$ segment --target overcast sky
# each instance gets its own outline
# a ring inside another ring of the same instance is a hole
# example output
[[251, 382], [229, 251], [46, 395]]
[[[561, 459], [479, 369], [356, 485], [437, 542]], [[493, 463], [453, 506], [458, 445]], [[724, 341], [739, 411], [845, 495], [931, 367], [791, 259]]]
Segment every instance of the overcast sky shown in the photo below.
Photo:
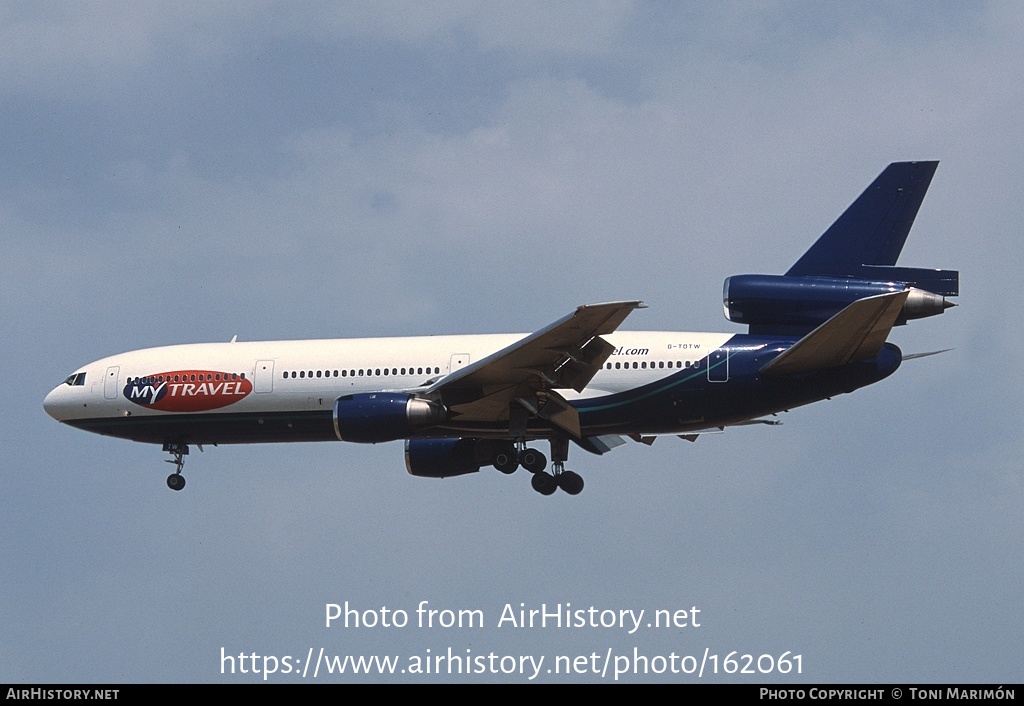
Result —
[[[1018, 2], [493, 2], [0, 3], [0, 304], [5, 324], [0, 569], [0, 682], [258, 682], [262, 675], [221, 674], [221, 655], [398, 655], [532, 655], [623, 655], [802, 654], [802, 675], [703, 676], [702, 680], [1021, 683], [1023, 486], [1020, 304], [1024, 10]], [[186, 491], [171, 492], [160, 448], [88, 434], [53, 422], [40, 407], [45, 393], [81, 365], [124, 350], [183, 342], [536, 330], [587, 302], [638, 298], [648, 303], [623, 328], [742, 332], [722, 317], [721, 282], [732, 273], [782, 273], [889, 162], [924, 159], [942, 161], [899, 264], [961, 270], [959, 307], [892, 332], [905, 353], [955, 350], [909, 363], [881, 384], [789, 413], [778, 428], [739, 428], [692, 443], [663, 438], [651, 447], [631, 443], [600, 459], [574, 449], [568, 465], [587, 479], [582, 495], [540, 497], [522, 472], [433, 480], [406, 475], [401, 443], [221, 446], [188, 457]], [[523, 604], [612, 610], [700, 609], [700, 628], [498, 628], [503, 607]], [[405, 629], [324, 627], [325, 603], [409, 611]], [[481, 610], [484, 628], [414, 628], [419, 601], [436, 608]], [[518, 675], [396, 676], [396, 680], [528, 681]], [[624, 679], [698, 680], [694, 675], [629, 675]]]

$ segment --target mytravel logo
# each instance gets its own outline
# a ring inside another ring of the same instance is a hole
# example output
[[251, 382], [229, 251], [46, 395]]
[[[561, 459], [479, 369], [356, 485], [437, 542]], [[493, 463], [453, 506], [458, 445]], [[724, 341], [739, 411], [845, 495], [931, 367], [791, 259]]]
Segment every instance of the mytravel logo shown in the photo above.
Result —
[[172, 412], [194, 412], [218, 409], [235, 403], [249, 395], [253, 389], [252, 382], [240, 374], [203, 370], [182, 370], [155, 374], [129, 379], [123, 390], [124, 397], [129, 401], [149, 409]]

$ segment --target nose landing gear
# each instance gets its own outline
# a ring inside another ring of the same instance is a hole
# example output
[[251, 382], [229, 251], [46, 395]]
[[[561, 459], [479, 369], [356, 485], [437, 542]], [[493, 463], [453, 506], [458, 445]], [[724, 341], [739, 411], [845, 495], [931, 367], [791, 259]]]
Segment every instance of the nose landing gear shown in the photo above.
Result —
[[184, 465], [184, 456], [188, 455], [189, 451], [187, 444], [172, 442], [163, 444], [163, 451], [171, 453], [173, 457], [172, 459], [165, 459], [165, 462], [176, 465], [176, 471], [167, 477], [167, 484], [169, 488], [176, 491], [180, 491], [185, 487], [186, 481], [184, 477], [181, 473]]

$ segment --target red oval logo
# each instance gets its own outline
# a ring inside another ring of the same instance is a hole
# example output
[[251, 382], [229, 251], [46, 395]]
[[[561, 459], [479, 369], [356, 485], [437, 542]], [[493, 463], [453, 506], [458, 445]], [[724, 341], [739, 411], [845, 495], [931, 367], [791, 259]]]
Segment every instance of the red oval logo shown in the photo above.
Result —
[[239, 374], [204, 370], [180, 370], [153, 374], [131, 379], [123, 390], [124, 397], [129, 401], [145, 408], [171, 412], [193, 412], [213, 410], [230, 405], [248, 396], [253, 390], [252, 382]]

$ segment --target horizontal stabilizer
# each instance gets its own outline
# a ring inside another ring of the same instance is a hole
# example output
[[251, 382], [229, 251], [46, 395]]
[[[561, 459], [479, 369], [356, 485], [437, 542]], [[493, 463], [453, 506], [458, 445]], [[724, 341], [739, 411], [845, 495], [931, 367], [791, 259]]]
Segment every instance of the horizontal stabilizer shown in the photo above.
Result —
[[945, 349], [920, 353], [908, 354], [904, 354], [901, 359], [904, 361], [922, 358], [947, 352], [954, 350], [951, 348], [949, 349]]
[[760, 372], [766, 375], [790, 375], [841, 366], [874, 357], [880, 352], [908, 297], [910, 291], [903, 291], [869, 297], [856, 301], [819, 326], [762, 368]]
[[959, 296], [959, 272], [954, 270], [948, 270], [878, 265], [864, 265], [857, 269], [852, 269], [848, 274], [852, 276], [872, 280], [883, 280], [893, 282], [901, 282], [913, 287], [944, 296]]

